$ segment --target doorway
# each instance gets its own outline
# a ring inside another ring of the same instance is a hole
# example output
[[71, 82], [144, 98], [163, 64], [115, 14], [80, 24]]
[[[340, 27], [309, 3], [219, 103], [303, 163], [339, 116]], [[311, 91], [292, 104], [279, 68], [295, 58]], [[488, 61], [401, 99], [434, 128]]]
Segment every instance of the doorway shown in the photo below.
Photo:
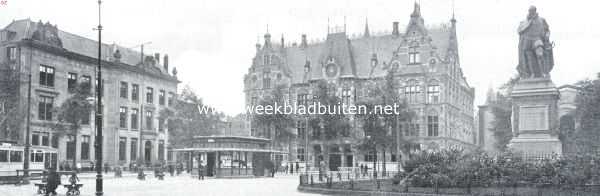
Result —
[[338, 171], [338, 170], [341, 165], [341, 158], [342, 158], [340, 154], [330, 154], [329, 157], [329, 170], [332, 171]]
[[146, 141], [144, 147], [145, 151], [144, 152], [144, 159], [147, 164], [149, 164], [151, 162], [152, 148], [152, 142], [150, 141]]
[[344, 166], [349, 167], [353, 167], [353, 155], [346, 155], [346, 162], [345, 160], [346, 165]]
[[206, 172], [206, 176], [213, 176], [214, 174], [215, 165], [216, 161], [216, 153], [214, 152], [208, 152], [207, 155]]

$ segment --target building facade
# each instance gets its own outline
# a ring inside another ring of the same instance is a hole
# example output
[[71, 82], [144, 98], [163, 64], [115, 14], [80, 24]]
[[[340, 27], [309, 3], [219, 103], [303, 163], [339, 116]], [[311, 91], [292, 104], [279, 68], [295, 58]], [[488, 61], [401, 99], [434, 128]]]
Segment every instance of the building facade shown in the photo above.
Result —
[[[15, 70], [19, 74], [17, 108], [27, 109], [28, 85], [28, 75], [31, 75], [31, 132], [30, 139], [31, 145], [58, 149], [58, 162], [76, 159], [85, 166], [94, 160], [95, 124], [92, 111], [89, 115], [89, 120], [85, 120], [74, 144], [73, 136], [61, 135], [51, 127], [56, 123], [57, 115], [55, 109], [71, 96], [71, 89], [78, 83], [89, 83], [96, 93], [97, 82], [97, 65], [98, 45], [97, 41], [66, 32], [49, 23], [35, 22], [27, 19], [12, 22], [0, 31], [0, 61], [4, 69]], [[167, 109], [174, 100], [179, 82], [176, 77], [176, 70], [173, 74], [169, 73], [168, 55], [164, 55], [162, 64], [160, 55], [146, 56], [132, 50], [113, 44], [102, 44], [103, 104], [103, 143], [103, 159], [112, 166], [134, 163], [138, 158], [147, 163], [155, 162], [166, 159], [166, 150], [168, 143], [168, 132], [165, 118], [160, 116], [162, 110]], [[17, 141], [20, 145], [25, 143], [25, 125], [26, 121], [22, 121]], [[91, 84], [94, 80], [96, 85]]]
[[[426, 27], [418, 4], [416, 4], [405, 29], [401, 31], [398, 22], [394, 22], [391, 33], [372, 36], [366, 23], [364, 33], [358, 37], [349, 37], [344, 27], [329, 28], [326, 40], [308, 44], [307, 35], [302, 35], [300, 43], [286, 44], [283, 36], [280, 43], [272, 43], [270, 33], [264, 34], [264, 44], [256, 44], [256, 55], [244, 79], [246, 106], [255, 105], [275, 88], [280, 85], [284, 86], [286, 101], [297, 104], [301, 104], [312, 100], [315, 94], [314, 87], [320, 82], [326, 82], [345, 105], [353, 105], [362, 97], [366, 96], [370, 83], [384, 78], [388, 73], [392, 74], [395, 88], [417, 115], [411, 122], [404, 122], [399, 130], [393, 131], [414, 142], [409, 148], [413, 150], [420, 150], [475, 146], [477, 137], [474, 125], [474, 89], [468, 83], [460, 66], [456, 29], [456, 21], [453, 16], [449, 23], [434, 27]], [[296, 116], [296, 138], [289, 153], [288, 161], [299, 162], [315, 165], [324, 160], [333, 171], [341, 167], [355, 167], [361, 164], [371, 163], [374, 156], [382, 162], [384, 155], [373, 156], [359, 152], [356, 147], [364, 133], [359, 124], [353, 117], [349, 117], [352, 125], [350, 133], [342, 134], [332, 140], [324, 140], [321, 136], [322, 130], [311, 129], [302, 116]], [[252, 137], [273, 137], [272, 130], [262, 130], [252, 125], [249, 119]], [[392, 148], [385, 157], [386, 162], [396, 162], [401, 154]]]

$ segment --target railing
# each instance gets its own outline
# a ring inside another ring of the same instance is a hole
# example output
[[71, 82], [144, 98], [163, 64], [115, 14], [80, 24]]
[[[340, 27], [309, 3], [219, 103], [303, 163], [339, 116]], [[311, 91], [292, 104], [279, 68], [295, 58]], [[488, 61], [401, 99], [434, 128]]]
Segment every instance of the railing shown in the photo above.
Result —
[[381, 182], [384, 180], [389, 179], [398, 174], [398, 171], [385, 171], [387, 172], [379, 171], [376, 172], [370, 171], [351, 170], [353, 171], [336, 171], [320, 172], [316, 171], [306, 172], [301, 173], [299, 177], [300, 182], [300, 186], [314, 186], [331, 188], [334, 183], [338, 183], [343, 185], [341, 186], [348, 186], [348, 188], [353, 189], [355, 182], [362, 181], [368, 181], [372, 180], [378, 185], [376, 186], [381, 186]]

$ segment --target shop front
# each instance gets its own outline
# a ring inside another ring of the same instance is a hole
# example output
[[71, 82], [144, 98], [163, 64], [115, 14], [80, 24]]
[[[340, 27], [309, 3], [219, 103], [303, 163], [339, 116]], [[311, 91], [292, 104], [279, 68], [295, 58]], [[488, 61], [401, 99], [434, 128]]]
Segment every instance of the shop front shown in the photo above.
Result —
[[185, 161], [185, 165], [189, 168], [193, 174], [197, 175], [199, 166], [205, 176], [223, 177], [247, 177], [264, 176], [269, 174], [269, 170], [275, 165], [271, 158], [273, 154], [282, 154], [283, 152], [271, 150], [269, 145], [270, 141], [269, 139], [251, 137], [235, 136], [198, 136], [193, 139], [192, 147], [187, 148], [173, 149], [175, 156], [177, 156], [176, 160]]

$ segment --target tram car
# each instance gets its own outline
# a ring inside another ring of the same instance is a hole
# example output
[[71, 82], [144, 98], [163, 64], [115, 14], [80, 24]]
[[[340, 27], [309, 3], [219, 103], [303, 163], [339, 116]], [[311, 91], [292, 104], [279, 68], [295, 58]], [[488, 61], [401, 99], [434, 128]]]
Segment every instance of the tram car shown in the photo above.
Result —
[[[19, 145], [12, 143], [1, 142], [0, 145], [0, 176], [17, 176], [17, 170], [22, 170], [24, 165], [24, 152], [25, 148], [23, 145]], [[30, 146], [30, 160], [29, 169], [47, 169], [51, 167], [57, 168], [57, 164], [58, 154], [56, 149], [50, 147], [38, 146]]]

